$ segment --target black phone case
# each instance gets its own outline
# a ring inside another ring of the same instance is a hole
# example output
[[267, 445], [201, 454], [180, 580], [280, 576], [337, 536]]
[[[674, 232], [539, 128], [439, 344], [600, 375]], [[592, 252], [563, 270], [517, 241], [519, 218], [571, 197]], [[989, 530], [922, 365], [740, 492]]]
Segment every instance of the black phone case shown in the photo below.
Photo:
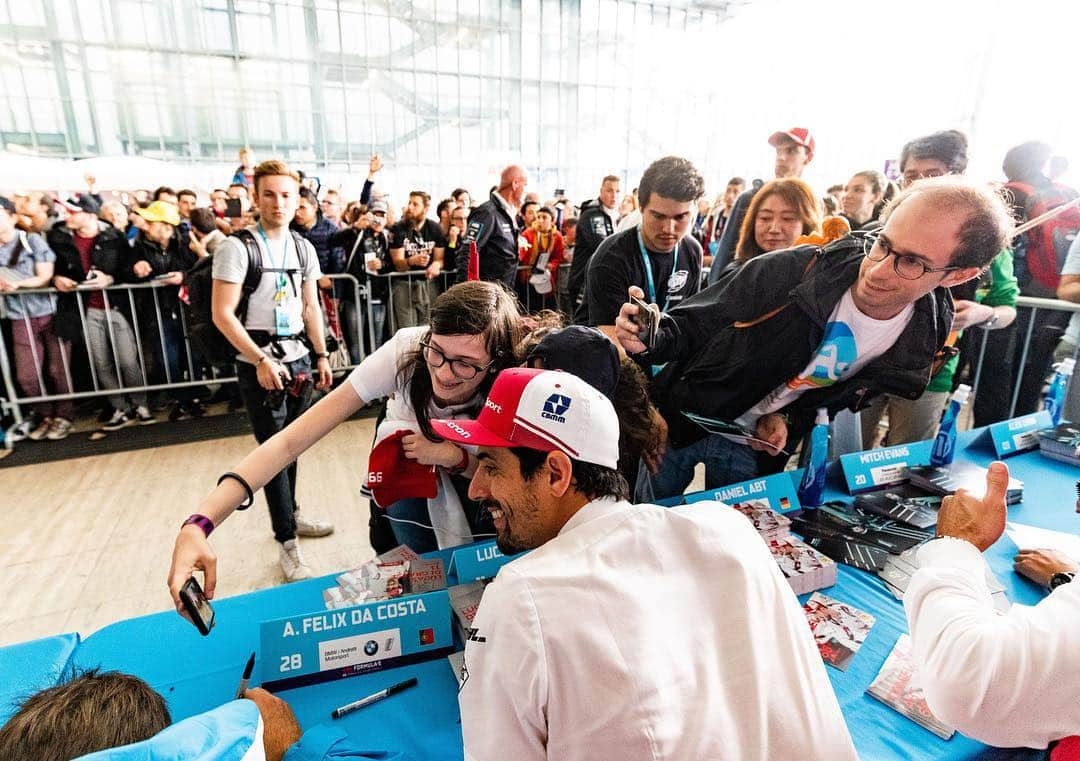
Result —
[[208, 600], [207, 605], [211, 611], [211, 619], [208, 625], [204, 623], [198, 612], [198, 607], [191, 591], [192, 587], [186, 583], [180, 592], [181, 601], [191, 620], [202, 635], [207, 637], [214, 625], [216, 615]]

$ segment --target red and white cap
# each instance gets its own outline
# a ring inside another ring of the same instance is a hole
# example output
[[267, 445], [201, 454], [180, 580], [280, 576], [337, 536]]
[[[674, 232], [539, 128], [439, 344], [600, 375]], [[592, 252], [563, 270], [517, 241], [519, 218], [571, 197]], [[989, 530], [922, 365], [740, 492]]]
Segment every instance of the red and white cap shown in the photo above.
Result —
[[806, 148], [808, 157], [812, 157], [815, 151], [815, 142], [814, 138], [808, 129], [803, 127], [794, 127], [785, 131], [778, 131], [772, 134], [768, 141], [771, 146], [775, 148], [786, 139], [790, 140]]
[[476, 420], [431, 420], [432, 425], [440, 436], [460, 444], [482, 447], [523, 447], [544, 451], [563, 451], [570, 459], [616, 469], [618, 460], [619, 421], [611, 402], [606, 396], [576, 376], [568, 373], [528, 368], [505, 369], [496, 377], [482, 412]]

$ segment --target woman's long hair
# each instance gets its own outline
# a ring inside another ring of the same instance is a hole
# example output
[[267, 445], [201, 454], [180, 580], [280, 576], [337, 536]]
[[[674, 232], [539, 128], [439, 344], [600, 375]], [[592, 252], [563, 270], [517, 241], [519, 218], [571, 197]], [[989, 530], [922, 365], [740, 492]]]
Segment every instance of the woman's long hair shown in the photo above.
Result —
[[818, 200], [812, 188], [799, 178], [785, 178], [768, 181], [753, 197], [743, 221], [737, 246], [735, 260], [745, 262], [765, 252], [758, 244], [755, 235], [756, 218], [761, 207], [771, 195], [778, 195], [795, 210], [802, 224], [802, 236], [821, 231], [822, 211]]
[[[443, 335], [480, 335], [492, 361], [477, 392], [486, 395], [495, 377], [501, 370], [516, 364], [514, 349], [519, 336], [517, 304], [514, 297], [501, 285], [489, 282], [473, 281], [455, 285], [437, 298], [430, 311], [429, 330], [424, 334], [423, 342], [430, 340], [432, 334]], [[431, 378], [422, 347], [404, 356], [398, 369], [399, 384], [407, 386], [408, 396], [421, 431], [427, 438], [437, 441], [441, 440], [430, 425], [429, 406], [433, 397]]]

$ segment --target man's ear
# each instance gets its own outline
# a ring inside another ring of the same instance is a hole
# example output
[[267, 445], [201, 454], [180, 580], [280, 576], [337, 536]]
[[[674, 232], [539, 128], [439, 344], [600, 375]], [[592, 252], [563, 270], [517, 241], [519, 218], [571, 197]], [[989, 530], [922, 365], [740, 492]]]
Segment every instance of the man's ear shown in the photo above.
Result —
[[952, 287], [969, 281], [977, 277], [982, 273], [983, 269], [978, 267], [969, 267], [948, 273], [946, 277], [941, 281], [940, 285], [944, 287]]
[[573, 477], [571, 460], [565, 453], [556, 450], [548, 453], [546, 464], [548, 468], [548, 487], [555, 498], [561, 498], [570, 489]]

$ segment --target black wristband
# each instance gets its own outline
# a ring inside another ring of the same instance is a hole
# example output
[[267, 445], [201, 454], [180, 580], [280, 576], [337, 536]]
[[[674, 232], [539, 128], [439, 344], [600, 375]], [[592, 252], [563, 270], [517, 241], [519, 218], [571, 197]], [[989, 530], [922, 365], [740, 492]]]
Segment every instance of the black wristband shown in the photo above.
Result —
[[247, 500], [236, 507], [237, 510], [245, 510], [253, 505], [254, 499], [253, 489], [243, 477], [233, 472], [225, 472], [219, 479], [217, 483], [219, 486], [224, 480], [231, 479], [237, 481], [242, 486], [246, 493]]

